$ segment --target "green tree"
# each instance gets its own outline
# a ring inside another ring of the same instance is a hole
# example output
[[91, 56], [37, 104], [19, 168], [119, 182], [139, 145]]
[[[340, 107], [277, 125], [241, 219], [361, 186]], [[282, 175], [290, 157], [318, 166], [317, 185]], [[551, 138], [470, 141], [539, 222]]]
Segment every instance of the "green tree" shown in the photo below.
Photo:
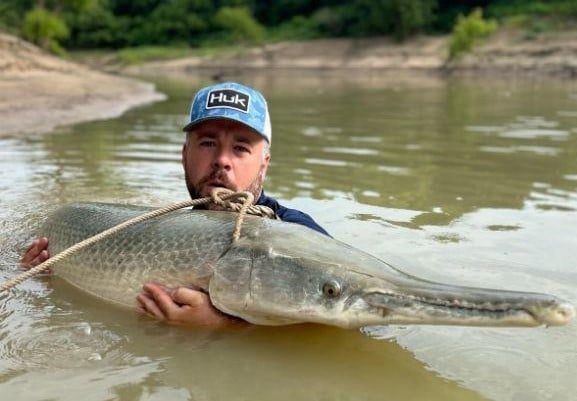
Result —
[[66, 23], [61, 15], [62, 11], [66, 9], [79, 12], [94, 5], [99, 0], [54, 0], [50, 1], [44, 0], [36, 0], [34, 8], [28, 11], [24, 16], [22, 27], [22, 33], [25, 38], [54, 53], [59, 54], [64, 54], [64, 49], [60, 46], [60, 41], [69, 37], [70, 32]]
[[436, 0], [357, 0], [356, 5], [357, 23], [359, 31], [369, 35], [382, 34], [391, 34], [398, 40], [403, 40], [415, 33], [424, 30], [429, 27], [433, 20], [434, 16], [434, 11], [437, 6]]
[[65, 53], [58, 41], [68, 37], [69, 33], [67, 26], [62, 19], [55, 14], [43, 8], [35, 8], [27, 13], [24, 19], [22, 31], [25, 38], [54, 53], [59, 54]]
[[65, 20], [70, 28], [71, 34], [65, 44], [72, 47], [81, 48], [120, 48], [128, 45], [127, 33], [131, 31], [131, 27], [130, 23], [132, 19], [127, 17], [114, 15], [111, 9], [103, 4], [99, 4], [80, 12], [69, 12], [64, 14]]
[[217, 26], [219, 26], [233, 33], [233, 35], [242, 40], [245, 40], [251, 43], [260, 44], [263, 40], [266, 32], [263, 26], [258, 23], [251, 14], [249, 9], [244, 7], [221, 7], [217, 13], [214, 20]]
[[179, 42], [182, 43], [192, 43], [195, 36], [207, 30], [208, 26], [207, 20], [202, 13], [198, 13], [194, 7], [190, 7], [189, 1], [175, 1], [162, 4], [155, 8], [147, 18], [141, 18], [138, 25], [134, 30], [134, 33], [130, 40], [134, 44], [162, 44]]
[[481, 8], [477, 8], [466, 17], [460, 15], [453, 30], [449, 46], [449, 59], [452, 60], [456, 59], [464, 53], [471, 50], [474, 45], [477, 44], [492, 33], [497, 29], [497, 24], [495, 20], [485, 20], [483, 17], [483, 13]]
[[34, 0], [0, 0], [0, 30], [16, 33], [19, 33], [24, 16], [28, 11], [34, 7]]

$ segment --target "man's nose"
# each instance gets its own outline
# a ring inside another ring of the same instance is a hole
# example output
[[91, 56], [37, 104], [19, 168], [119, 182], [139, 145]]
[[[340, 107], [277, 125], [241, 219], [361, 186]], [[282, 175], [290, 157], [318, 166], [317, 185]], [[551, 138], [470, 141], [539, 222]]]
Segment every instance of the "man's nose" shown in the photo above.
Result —
[[232, 161], [230, 152], [229, 152], [225, 149], [218, 149], [220, 150], [216, 153], [215, 158], [213, 162], [213, 167], [220, 169], [223, 169], [227, 171], [231, 169], [232, 167]]

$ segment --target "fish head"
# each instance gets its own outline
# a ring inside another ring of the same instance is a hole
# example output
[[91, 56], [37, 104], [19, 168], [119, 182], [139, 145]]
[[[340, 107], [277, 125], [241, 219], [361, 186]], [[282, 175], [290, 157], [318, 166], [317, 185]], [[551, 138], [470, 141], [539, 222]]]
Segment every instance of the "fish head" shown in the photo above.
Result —
[[535, 293], [447, 285], [426, 280], [407, 274], [383, 261], [340, 242], [319, 235], [314, 242], [309, 243], [305, 240], [293, 241], [285, 235], [284, 241], [270, 242], [261, 237], [257, 241], [246, 238], [238, 242], [221, 260], [210, 287], [210, 294], [214, 304], [221, 310], [256, 324], [273, 325], [300, 323], [317, 323], [347, 328], [390, 324], [409, 325], [414, 324], [480, 326], [557, 326], [567, 324], [575, 315], [575, 308], [570, 304], [554, 296]]

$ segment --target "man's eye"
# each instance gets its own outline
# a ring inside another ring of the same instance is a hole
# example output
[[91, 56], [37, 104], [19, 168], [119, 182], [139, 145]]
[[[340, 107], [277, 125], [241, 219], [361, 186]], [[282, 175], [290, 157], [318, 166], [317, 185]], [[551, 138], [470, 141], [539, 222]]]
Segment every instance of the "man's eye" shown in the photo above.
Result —
[[210, 141], [204, 140], [206, 141], [202, 141], [198, 144], [202, 147], [211, 147], [215, 146], [215, 142], [214, 141]]
[[235, 150], [237, 150], [239, 152], [246, 153], [250, 153], [250, 149], [248, 147], [240, 145], [236, 145], [238, 146], [235, 146]]

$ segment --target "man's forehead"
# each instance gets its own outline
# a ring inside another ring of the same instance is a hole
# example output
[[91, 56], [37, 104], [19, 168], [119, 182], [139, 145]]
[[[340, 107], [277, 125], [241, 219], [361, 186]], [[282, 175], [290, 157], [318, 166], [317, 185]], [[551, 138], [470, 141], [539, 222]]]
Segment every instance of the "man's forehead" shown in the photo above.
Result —
[[257, 142], [266, 140], [261, 135], [257, 133], [251, 128], [241, 123], [234, 121], [223, 119], [214, 119], [212, 120], [203, 121], [189, 131], [188, 130], [188, 135], [194, 135], [200, 137], [204, 137], [208, 136], [215, 137], [223, 135], [232, 136], [237, 139], [244, 139], [244, 140]]

